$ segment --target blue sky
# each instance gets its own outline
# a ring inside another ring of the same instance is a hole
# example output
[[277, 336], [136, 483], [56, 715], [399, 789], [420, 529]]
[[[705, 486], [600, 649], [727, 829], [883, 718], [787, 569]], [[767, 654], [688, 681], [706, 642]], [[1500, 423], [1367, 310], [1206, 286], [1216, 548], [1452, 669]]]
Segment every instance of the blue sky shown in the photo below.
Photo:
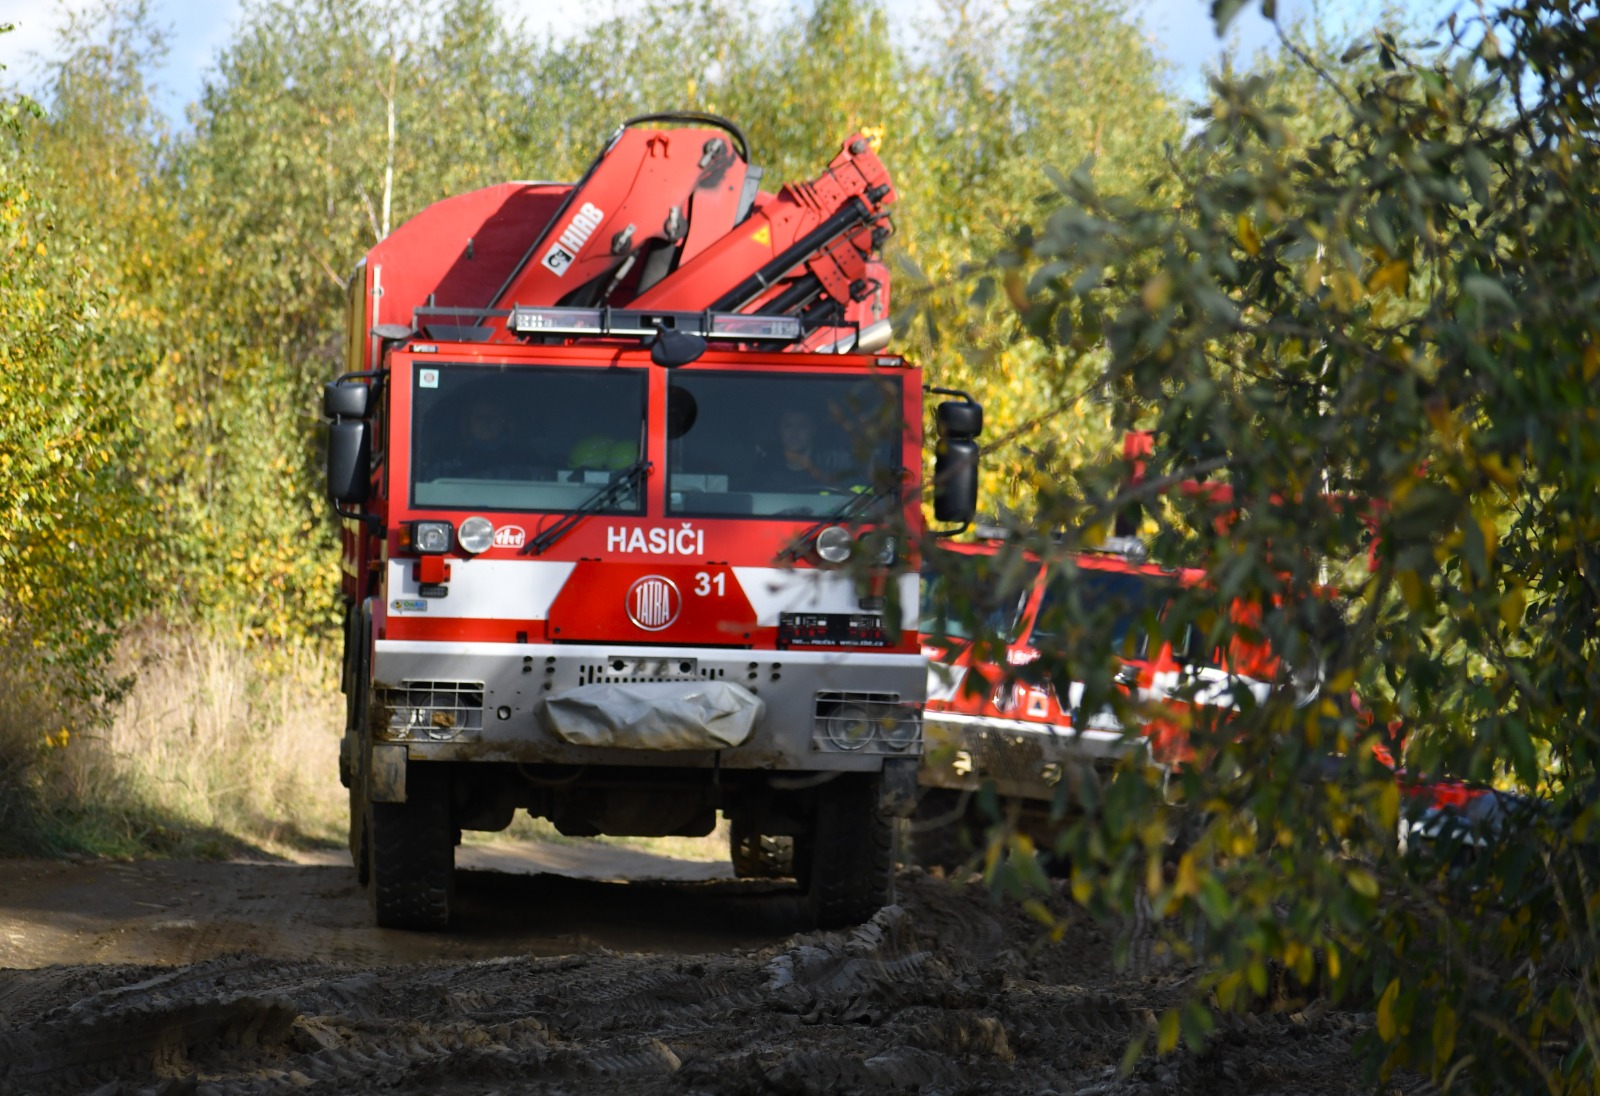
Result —
[[[1209, 0], [1146, 0], [1137, 12], [1155, 46], [1173, 63], [1179, 91], [1197, 97], [1204, 87], [1204, 69], [1216, 66], [1224, 49], [1230, 47], [1246, 56], [1277, 41], [1272, 27], [1259, 16], [1259, 0], [1249, 0], [1225, 42], [1217, 38], [1211, 21]], [[227, 41], [240, 15], [240, 0], [150, 0], [156, 20], [172, 30], [168, 63], [158, 78], [160, 108], [176, 123], [183, 120], [185, 106], [198, 97], [202, 79]], [[0, 83], [39, 93], [38, 56], [49, 56], [56, 48], [56, 32], [64, 21], [61, 0], [0, 0], [0, 23], [15, 23], [16, 30], [0, 37]], [[496, 0], [504, 13], [525, 20], [531, 29], [562, 35], [629, 6], [626, 0]], [[892, 18], [913, 41], [920, 21], [938, 12], [937, 0], [885, 0]], [[1323, 0], [1320, 10], [1331, 11], [1341, 25], [1366, 25], [1374, 22], [1380, 6], [1372, 0]], [[1285, 22], [1311, 15], [1317, 0], [1278, 0], [1279, 17]], [[1442, 13], [1458, 5], [1454, 0], [1427, 0], [1404, 7]], [[64, 0], [67, 7], [82, 9], [96, 0]], [[789, 7], [787, 0], [775, 0], [773, 7]]]

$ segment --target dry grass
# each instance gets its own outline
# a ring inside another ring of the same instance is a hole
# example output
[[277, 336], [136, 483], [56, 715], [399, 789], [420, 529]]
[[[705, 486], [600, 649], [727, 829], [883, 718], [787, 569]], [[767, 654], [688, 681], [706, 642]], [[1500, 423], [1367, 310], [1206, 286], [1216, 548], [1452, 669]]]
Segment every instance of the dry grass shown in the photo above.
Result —
[[[344, 716], [336, 653], [308, 645], [267, 647], [236, 636], [184, 634], [147, 627], [129, 636], [119, 654], [117, 673], [135, 676], [128, 694], [95, 718], [73, 710], [36, 662], [17, 657], [0, 659], [0, 855], [76, 852], [118, 856], [163, 855], [208, 857], [260, 853], [290, 857], [305, 849], [344, 846], [347, 805], [337, 777], [337, 752]], [[532, 841], [575, 845], [599, 841], [686, 860], [718, 861], [729, 855], [726, 821], [706, 838], [565, 838], [547, 822], [520, 814], [503, 834], [466, 834], [469, 842]]]
[[108, 855], [234, 855], [253, 852], [288, 856], [298, 849], [344, 842], [345, 800], [337, 779], [337, 747], [344, 717], [335, 658], [314, 646], [264, 647], [239, 636], [179, 634], [146, 628], [124, 640], [115, 672], [135, 675], [134, 684], [121, 700], [94, 713], [68, 703], [36, 661], [8, 662], [0, 688], [0, 748], [7, 757], [26, 759], [0, 774], [0, 822], [12, 811], [22, 817], [23, 833], [0, 847], [12, 854], [78, 852]]

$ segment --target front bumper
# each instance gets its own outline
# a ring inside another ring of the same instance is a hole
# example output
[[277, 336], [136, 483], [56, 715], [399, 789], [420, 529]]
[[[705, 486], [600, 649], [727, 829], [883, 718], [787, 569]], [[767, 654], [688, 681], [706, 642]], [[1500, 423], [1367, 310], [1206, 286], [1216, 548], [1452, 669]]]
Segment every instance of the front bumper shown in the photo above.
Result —
[[[378, 640], [375, 645], [371, 728], [375, 742], [402, 743], [411, 759], [832, 772], [877, 772], [887, 759], [921, 755], [920, 711], [926, 683], [926, 661], [921, 655], [826, 651], [761, 651], [720, 648], [664, 648], [565, 644], [507, 644]], [[576, 745], [562, 740], [550, 727], [544, 710], [549, 699], [581, 686], [675, 682], [726, 681], [760, 696], [765, 711], [747, 738], [737, 746], [705, 750], [617, 748]], [[838, 749], [823, 731], [828, 711], [843, 703], [871, 705], [896, 721], [856, 750]]]
[[1086, 775], [1104, 776], [1127, 756], [1149, 756], [1143, 742], [1118, 730], [1074, 727], [1012, 719], [930, 710], [925, 715], [925, 757], [918, 781], [925, 786], [970, 792], [989, 782], [1000, 796], [1050, 802], [1063, 781], [1075, 788]]

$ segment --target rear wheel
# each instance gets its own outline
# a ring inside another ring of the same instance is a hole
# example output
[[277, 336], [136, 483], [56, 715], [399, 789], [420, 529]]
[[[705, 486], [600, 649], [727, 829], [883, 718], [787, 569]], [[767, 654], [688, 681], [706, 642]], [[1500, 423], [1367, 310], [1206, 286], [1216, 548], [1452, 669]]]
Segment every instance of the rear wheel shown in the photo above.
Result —
[[835, 928], [862, 923], [894, 899], [895, 820], [879, 810], [879, 780], [853, 774], [841, 776], [819, 789], [815, 814], [808, 834], [795, 842], [796, 874], [807, 895], [808, 905], [818, 927]]
[[370, 861], [368, 890], [377, 925], [384, 927], [435, 932], [448, 926], [453, 895], [455, 830], [452, 817], [448, 769], [437, 763], [408, 764], [405, 803], [369, 803], [367, 814], [367, 839]]
[[765, 835], [754, 830], [747, 824], [736, 818], [730, 825], [730, 856], [735, 876], [742, 879], [764, 879], [789, 877], [794, 874], [795, 848], [793, 837]]

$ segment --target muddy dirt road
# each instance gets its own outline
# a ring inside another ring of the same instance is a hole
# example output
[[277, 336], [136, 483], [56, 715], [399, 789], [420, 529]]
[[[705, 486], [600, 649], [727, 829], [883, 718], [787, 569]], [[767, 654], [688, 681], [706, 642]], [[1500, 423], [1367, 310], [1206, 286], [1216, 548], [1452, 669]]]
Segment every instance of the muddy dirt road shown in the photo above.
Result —
[[456, 929], [439, 937], [374, 930], [347, 864], [0, 862], [0, 1075], [0, 1093], [632, 1093], [1365, 1093], [1349, 1049], [1369, 1020], [1310, 1002], [1226, 1019], [1207, 1052], [1144, 1058], [1127, 1078], [1115, 1070], [1130, 1036], [1153, 1030], [1154, 1012], [1180, 999], [1188, 973], [1138, 948], [1130, 971], [1112, 970], [1110, 932], [1080, 918], [1062, 943], [1038, 949], [1035, 925], [981, 892], [914, 873], [899, 878], [900, 902], [853, 932], [804, 932], [797, 897], [783, 886], [731, 880], [726, 867], [602, 847], [464, 849]]

